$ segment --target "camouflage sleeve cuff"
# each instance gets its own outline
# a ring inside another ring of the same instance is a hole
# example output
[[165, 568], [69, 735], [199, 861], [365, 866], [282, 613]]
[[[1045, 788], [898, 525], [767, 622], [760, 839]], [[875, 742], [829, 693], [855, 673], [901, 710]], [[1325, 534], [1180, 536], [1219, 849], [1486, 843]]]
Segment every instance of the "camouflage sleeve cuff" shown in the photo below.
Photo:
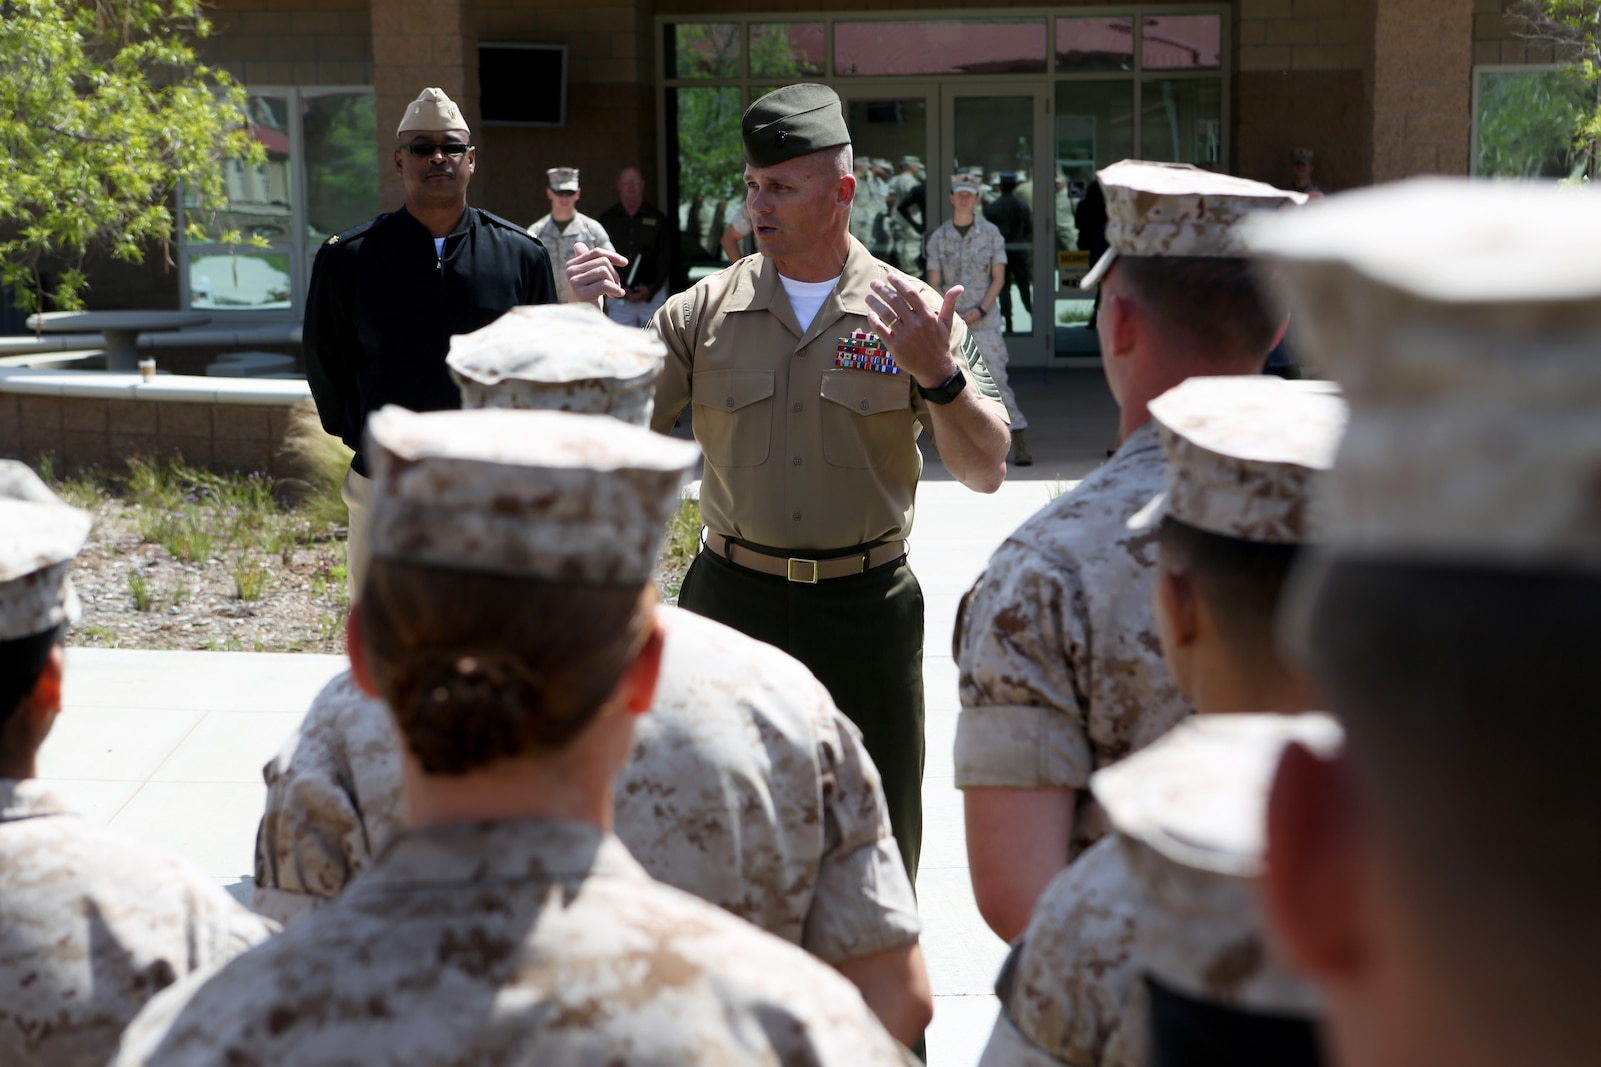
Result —
[[958, 718], [955, 746], [955, 783], [958, 788], [1060, 788], [1085, 789], [1095, 765], [1092, 747], [1084, 727], [1055, 708], [1031, 705], [986, 705], [963, 707]]
[[915, 897], [894, 839], [886, 837], [876, 842], [824, 860], [802, 936], [802, 947], [831, 965], [908, 945], [918, 940], [921, 930]]
[[998, 1015], [988, 1043], [979, 1062], [982, 1067], [1060, 1067], [1066, 1063], [1048, 1054], [1028, 1040], [1012, 1022], [1003, 1008]]
[[303, 916], [330, 902], [329, 898], [303, 893], [259, 886], [254, 889], [251, 901], [251, 909], [259, 915], [286, 926]]

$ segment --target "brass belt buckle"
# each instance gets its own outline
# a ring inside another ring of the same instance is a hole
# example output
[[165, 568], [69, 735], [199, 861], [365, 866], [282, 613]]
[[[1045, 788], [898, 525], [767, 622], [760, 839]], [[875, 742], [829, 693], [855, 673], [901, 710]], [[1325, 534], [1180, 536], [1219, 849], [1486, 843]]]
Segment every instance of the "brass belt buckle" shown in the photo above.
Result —
[[[814, 585], [818, 583], [818, 561], [808, 559], [788, 558], [787, 577], [790, 582]], [[797, 565], [810, 566], [810, 577], [797, 577]]]

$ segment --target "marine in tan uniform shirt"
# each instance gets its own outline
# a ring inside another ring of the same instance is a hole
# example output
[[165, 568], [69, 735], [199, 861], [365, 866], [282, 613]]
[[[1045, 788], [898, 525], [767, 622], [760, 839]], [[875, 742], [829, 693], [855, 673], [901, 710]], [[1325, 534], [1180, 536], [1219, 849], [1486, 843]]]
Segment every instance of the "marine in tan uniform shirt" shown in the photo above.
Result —
[[[1272, 641], [1272, 617], [1286, 571], [1300, 546], [1317, 542], [1311, 507], [1314, 486], [1331, 464], [1345, 423], [1345, 406], [1328, 384], [1260, 377], [1191, 379], [1149, 405], [1168, 459], [1164, 488], [1129, 524], [1148, 531], [1171, 519], [1220, 552], [1223, 538], [1245, 574], [1208, 572], [1205, 549], [1190, 559], [1179, 544], [1165, 546], [1158, 598], [1169, 604], [1167, 583], [1185, 582], [1184, 618], [1167, 617], [1162, 628], [1177, 679], [1201, 714], [1127, 760], [1094, 775], [1091, 787], [1116, 832], [1097, 843], [1049, 884], [997, 982], [1003, 1008], [983, 1061], [986, 1067], [1056, 1063], [1090, 1067], [1141, 1067], [1150, 1062], [1147, 977], [1157, 972], [1165, 990], [1211, 1005], [1304, 1018], [1314, 1013], [1316, 997], [1269, 958], [1249, 882], [1260, 866], [1264, 797], [1278, 753], [1287, 739], [1323, 738], [1333, 727], [1322, 716], [1298, 716], [1313, 700], [1303, 675], [1284, 664]], [[1202, 839], [1225, 842], [1195, 870], [1164, 852], [1164, 831], [1199, 848]], [[1213, 589], [1231, 590], [1230, 603], [1213, 603]]]
[[[615, 785], [616, 834], [653, 877], [705, 899], [837, 965], [890, 950], [912, 948], [914, 973], [923, 976], [915, 898], [895, 848], [877, 775], [856, 731], [813, 677], [791, 657], [719, 624], [674, 608], [660, 609], [668, 641], [653, 711], [638, 724], [633, 751]], [[325, 686], [296, 732], [263, 771], [269, 791], [257, 840], [255, 908], [285, 923], [339, 896], [404, 827], [399, 733], [382, 702], [361, 692], [347, 672]], [[455, 339], [447, 362], [463, 390], [463, 407], [554, 408], [644, 423], [649, 417], [662, 346], [646, 334], [614, 325], [586, 306], [517, 308], [487, 328]], [[910, 989], [873, 1007], [894, 1018], [928, 995]]]
[[100, 1067], [114, 1054], [121, 1030], [153, 995], [192, 972], [224, 962], [267, 938], [277, 927], [243, 909], [211, 879], [188, 865], [74, 814], [46, 784], [34, 778], [36, 750], [60, 708], [60, 632], [79, 610], [67, 574], [90, 529], [90, 516], [59, 501], [33, 473], [18, 462], [0, 461], [0, 649], [8, 664], [43, 659], [43, 669], [16, 706], [0, 708], [0, 1062], [9, 1067]]
[[[599, 705], [571, 705], [555, 694], [528, 702], [525, 684], [572, 685], [547, 652], [505, 636], [504, 616], [520, 598], [548, 608], [546, 597], [603, 586], [644, 591], [696, 449], [614, 421], [565, 413], [496, 410], [419, 415], [391, 408], [373, 415], [368, 431], [375, 472], [373, 579], [410, 585], [419, 611], [459, 592], [430, 576], [443, 569], [473, 576], [486, 613], [479, 629], [402, 647], [379, 638], [398, 623], [391, 603], [371, 595], [358, 607], [354, 669], [394, 704], [407, 748], [408, 829], [340, 899], [204, 981], [184, 985], [147, 1010], [126, 1033], [117, 1064], [264, 1063], [738, 1063], [895, 1064], [904, 1057], [847, 981], [803, 952], [697, 899], [653, 882], [607, 829], [612, 783], [634, 720], [651, 700], [657, 644], [651, 605], [643, 599], [607, 601], [627, 609], [621, 638], [591, 619], [595, 640], [626, 641], [627, 658], [609, 670]], [[558, 727], [558, 714], [577, 722], [565, 741], [531, 741]], [[494, 602], [484, 577], [498, 580], [509, 595]], [[455, 710], [465, 700], [479, 719], [465, 723]]]
[[[564, 303], [573, 299], [565, 267], [575, 255], [576, 246], [581, 243], [589, 249], [599, 248], [615, 251], [609, 236], [599, 221], [576, 210], [574, 206], [580, 193], [579, 172], [576, 168], [557, 167], [547, 171], [548, 193], [552, 201], [552, 210], [529, 226], [528, 232], [537, 239], [549, 255], [556, 284], [558, 301]], [[557, 219], [557, 215], [568, 215], [563, 226]]]
[[[1104, 369], [1120, 411], [1120, 447], [1107, 463], [1017, 529], [997, 551], [959, 610], [955, 639], [961, 704], [955, 747], [955, 785], [964, 790], [971, 876], [981, 914], [1002, 939], [1016, 938], [1048, 880], [1105, 832], [1104, 819], [1084, 791], [1093, 772], [1152, 742], [1191, 711], [1163, 661], [1151, 606], [1155, 535], [1128, 529], [1125, 521], [1162, 489], [1164, 461], [1146, 404], [1190, 376], [1259, 372], [1282, 319], [1269, 313], [1249, 273], [1237, 224], [1246, 214], [1299, 202], [1296, 196], [1263, 184], [1172, 165], [1123, 162], [1099, 173], [1108, 201], [1110, 250], [1084, 282], [1102, 287], [1102, 316], [1115, 309], [1100, 331]], [[1167, 309], [1140, 296], [1140, 279], [1184, 270], [1186, 297], [1203, 310]], [[1228, 330], [1215, 321], [1219, 311], [1248, 320]]]

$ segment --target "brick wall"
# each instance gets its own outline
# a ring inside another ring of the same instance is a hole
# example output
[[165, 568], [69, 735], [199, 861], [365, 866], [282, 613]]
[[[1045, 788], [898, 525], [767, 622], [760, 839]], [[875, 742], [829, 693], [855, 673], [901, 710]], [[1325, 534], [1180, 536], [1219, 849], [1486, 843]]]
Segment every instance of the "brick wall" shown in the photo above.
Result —
[[1371, 74], [1373, 181], [1382, 182], [1425, 173], [1467, 175], [1471, 137], [1471, 68], [1473, 60], [1474, 0], [1375, 0], [1374, 55]]
[[292, 473], [276, 453], [287, 432], [291, 407], [284, 406], [22, 395], [0, 392], [0, 456], [36, 460], [40, 454], [49, 454], [65, 469], [118, 466], [134, 456], [169, 457], [178, 454], [189, 463], [218, 470], [265, 471], [281, 477]]
[[1518, 36], [1518, 26], [1503, 13], [1515, 4], [1517, 0], [1473, 0], [1473, 60], [1474, 64], [1499, 65], [1548, 64], [1567, 61], [1572, 57], [1561, 50], [1554, 50], [1550, 43], [1525, 41]]
[[213, 23], [213, 37], [201, 43], [201, 55], [249, 85], [367, 85], [372, 83], [372, 35], [367, 0], [215, 0], [207, 12]]

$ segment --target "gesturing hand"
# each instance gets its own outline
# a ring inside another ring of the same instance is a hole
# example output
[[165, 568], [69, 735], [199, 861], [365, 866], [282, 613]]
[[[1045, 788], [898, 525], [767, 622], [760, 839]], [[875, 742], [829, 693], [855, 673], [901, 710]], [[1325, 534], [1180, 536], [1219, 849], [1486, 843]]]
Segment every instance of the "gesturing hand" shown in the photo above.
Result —
[[872, 294], [867, 297], [870, 325], [900, 365], [924, 387], [933, 387], [945, 382], [958, 367], [949, 347], [957, 300], [964, 290], [960, 285], [953, 286], [945, 295], [942, 303], [937, 309], [927, 300], [916, 282], [900, 272], [892, 272], [886, 280], [871, 282]]
[[570, 302], [596, 302], [603, 296], [622, 297], [626, 294], [618, 278], [617, 268], [628, 264], [627, 258], [602, 248], [589, 249], [582, 241], [574, 245], [575, 254], [567, 263], [565, 271], [571, 294]]

